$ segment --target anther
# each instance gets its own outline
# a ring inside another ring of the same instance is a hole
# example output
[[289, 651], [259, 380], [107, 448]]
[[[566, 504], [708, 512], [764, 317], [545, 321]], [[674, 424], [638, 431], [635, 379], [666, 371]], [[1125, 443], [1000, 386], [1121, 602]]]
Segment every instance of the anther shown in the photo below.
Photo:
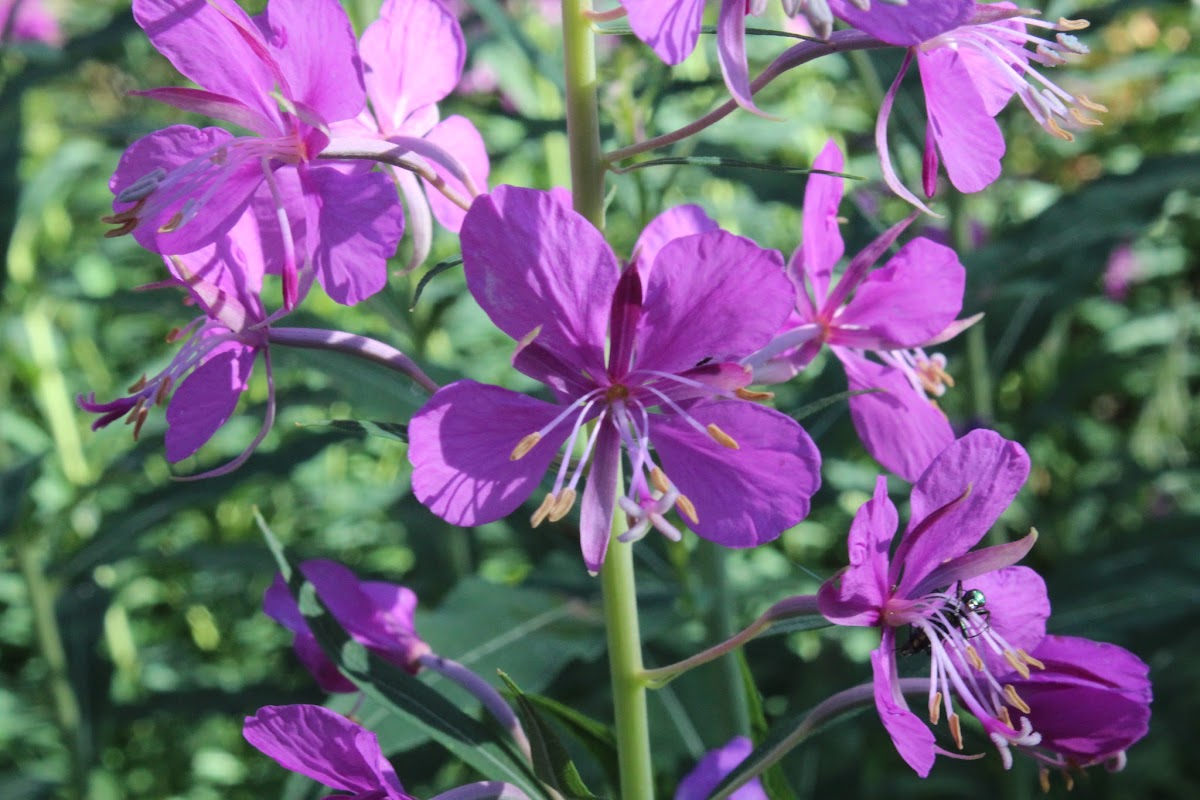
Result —
[[1078, 104], [1090, 110], [1103, 113], [1108, 112], [1108, 108], [1102, 104], [1094, 102], [1084, 95], [1077, 95], [1075, 99]]
[[1007, 708], [1002, 706], [997, 713], [996, 716], [1001, 722], [1011, 729], [1016, 730], [1016, 729], [1012, 722], [1010, 713]]
[[717, 443], [726, 448], [734, 450], [739, 450], [740, 446], [735, 440], [722, 430], [714, 423], [710, 423], [705, 427], [709, 434]]
[[929, 716], [930, 724], [936, 726], [940, 720], [940, 716], [943, 696], [940, 691], [935, 693], [929, 702]]
[[984, 669], [984, 664], [973, 645], [966, 645], [966, 652], [968, 660], [975, 670], [982, 672]]
[[131, 425], [135, 422], [142, 411], [145, 403], [145, 398], [140, 396], [135, 404], [126, 415], [124, 424]]
[[139, 379], [129, 386], [127, 391], [131, 394], [136, 392], [140, 392], [147, 384], [147, 379], [144, 373]]
[[959, 716], [955, 713], [948, 714], [948, 725], [952, 736], [958, 749], [960, 750], [964, 749], [964, 745], [961, 730], [961, 724]]
[[1030, 713], [1030, 707], [1019, 695], [1014, 687], [1010, 684], [1005, 684], [1003, 688], [1005, 696], [1013, 707], [1025, 714]]
[[104, 238], [116, 238], [130, 233], [138, 226], [138, 219], [131, 219], [118, 227], [104, 232]]
[[1072, 791], [1074, 787], [1074, 779], [1072, 775], [1068, 772], [1064, 770], [1062, 774], [1063, 776], [1065, 787], [1068, 792]]
[[1018, 648], [1016, 651], [1017, 656], [1024, 662], [1041, 670], [1045, 669], [1044, 663], [1032, 656], [1023, 649]]
[[550, 492], [543, 500], [541, 504], [531, 517], [531, 527], [536, 528], [546, 519], [557, 500], [556, 496]]
[[170, 329], [165, 337], [165, 341], [169, 344], [173, 343], [179, 339], [183, 330], [177, 326]]
[[549, 512], [548, 519], [552, 522], [556, 522], [560, 520], [568, 514], [576, 501], [577, 491], [569, 487], [563, 489], [557, 500]]
[[1090, 21], [1083, 19], [1072, 20], [1064, 17], [1060, 17], [1057, 22], [1060, 29], [1067, 30], [1082, 30], [1090, 27]]
[[1095, 127], [1103, 125], [1103, 122], [1094, 118], [1087, 117], [1076, 108], [1071, 108], [1069, 111], [1070, 116], [1077, 122], [1082, 125]]
[[684, 494], [679, 494], [676, 500], [676, 506], [683, 515], [694, 525], [699, 523], [698, 515], [692, 502]]
[[1048, 118], [1045, 123], [1046, 129], [1053, 135], [1067, 142], [1074, 142], [1075, 138], [1074, 135], [1063, 129], [1058, 124], [1054, 118]]
[[1006, 660], [1023, 678], [1028, 679], [1030, 675], [1029, 667], [1020, 659], [1017, 654], [1010, 650], [1005, 650], [1003, 654]]
[[739, 388], [735, 390], [735, 395], [740, 399], [754, 401], [763, 401], [773, 399], [775, 395], [773, 392], [751, 390], [743, 388]]
[[154, 401], [155, 405], [162, 405], [170, 391], [173, 383], [173, 377], [168, 375], [161, 382], [155, 394]]
[[1038, 778], [1040, 787], [1043, 793], [1049, 793], [1051, 786], [1049, 769], [1044, 766], [1039, 768]]
[[510, 461], [515, 461], [521, 459], [531, 451], [538, 443], [543, 436], [537, 432], [533, 432], [522, 438], [510, 455]]
[[661, 468], [656, 466], [650, 472], [649, 476], [652, 486], [657, 490], [665, 494], [670, 491], [670, 484]]
[[183, 212], [176, 212], [165, 224], [158, 229], [158, 233], [171, 233], [178, 229], [183, 223]]
[[133, 430], [133, 437], [136, 442], [138, 438], [142, 427], [148, 416], [149, 410], [142, 406], [137, 412], [137, 418]]
[[167, 171], [162, 168], [156, 168], [135, 181], [116, 195], [117, 202], [136, 202], [145, 200], [167, 176]]

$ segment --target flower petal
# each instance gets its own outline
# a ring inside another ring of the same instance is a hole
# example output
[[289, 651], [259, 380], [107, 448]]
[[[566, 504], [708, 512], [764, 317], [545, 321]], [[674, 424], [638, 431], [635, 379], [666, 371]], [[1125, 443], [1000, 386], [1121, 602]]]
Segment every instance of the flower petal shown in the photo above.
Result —
[[[297, 772], [332, 788], [363, 794], [380, 790], [375, 759], [365, 757], [358, 739], [364, 733], [374, 741], [375, 736], [340, 714], [325, 708], [313, 705], [264, 706], [254, 716], [245, 718], [243, 734], [249, 743], [290, 771]], [[375, 740], [374, 751], [381, 753]]]
[[[487, 192], [490, 164], [484, 141], [472, 122], [455, 114], [437, 124], [424, 138], [455, 156], [470, 176], [478, 190]], [[426, 184], [426, 191], [432, 211], [438, 222], [451, 231], [459, 233], [466, 212], [443, 195], [440, 191]], [[449, 186], [457, 191], [464, 197], [471, 198], [471, 193], [461, 181], [436, 162], [431, 162], [431, 167]]]
[[918, 45], [940, 34], [965, 24], [972, 18], [975, 8], [974, 0], [908, 0], [905, 4], [871, 3], [868, 10], [863, 10], [852, 0], [828, 0], [828, 5], [836, 16], [856, 28], [893, 45], [908, 46]]
[[581, 504], [580, 530], [581, 548], [586, 568], [593, 575], [598, 573], [603, 564], [611, 533], [619, 473], [621, 446], [619, 433], [615, 426], [603, 420], [599, 431]]
[[[845, 249], [838, 222], [838, 211], [844, 192], [844, 179], [836, 176], [813, 173], [808, 176], [804, 194], [801, 243], [789, 264], [789, 269], [800, 295], [798, 308], [810, 310], [804, 321], [808, 321], [823, 304], [828, 292], [833, 267], [843, 255]], [[812, 168], [837, 172], [844, 171], [844, 158], [837, 144], [831, 138], [812, 164]]]
[[[1046, 623], [1051, 611], [1045, 582], [1037, 572], [1028, 567], [1010, 566], [964, 581], [964, 590], [976, 589], [983, 592], [986, 599], [986, 623], [989, 629], [1009, 643], [1012, 647], [1032, 653], [1046, 635]], [[993, 674], [1000, 675], [1011, 670], [1004, 658], [987, 647], [977, 648]]]
[[503, 388], [461, 380], [441, 388], [411, 420], [409, 458], [413, 465], [413, 489], [415, 496], [441, 518], [456, 525], [467, 526], [488, 523], [511, 513], [533, 492], [572, 428], [568, 422], [554, 427], [523, 458], [509, 459], [515, 448], [528, 434], [538, 431], [553, 420], [563, 408]]
[[700, 35], [704, 0], [621, 0], [627, 12], [629, 24], [637, 37], [651, 47], [666, 64], [673, 65], [680, 63], [694, 50]]
[[216, 348], [201, 366], [195, 369], [175, 390], [170, 400], [166, 413], [168, 428], [164, 439], [168, 461], [175, 463], [189, 457], [205, 444], [232, 415], [241, 393], [246, 390], [258, 350], [234, 341]]
[[[723, 779], [741, 764], [753, 751], [753, 742], [745, 736], [736, 736], [722, 747], [709, 751], [693, 769], [679, 784], [673, 800], [706, 800]], [[728, 796], [732, 800], [768, 800], [759, 778], [755, 778]]]
[[908, 707], [898, 689], [896, 683], [894, 647], [894, 637], [888, 636], [885, 628], [885, 636], [880, 648], [870, 653], [874, 682], [876, 707], [882, 722], [901, 757], [921, 777], [927, 777], [932, 768], [935, 758], [935, 738], [932, 732]]
[[713, 401], [689, 406], [688, 411], [701, 425], [715, 424], [738, 444], [739, 450], [726, 449], [674, 414], [650, 414], [650, 438], [668, 477], [693, 502], [700, 522], [689, 526], [700, 536], [728, 547], [751, 547], [776, 538], [784, 531], [807, 516], [811, 497], [820, 486], [820, 453], [800, 424], [779, 412], [745, 401]]
[[859, 508], [852, 523], [848, 540], [850, 565], [822, 585], [817, 595], [820, 613], [835, 624], [867, 626], [880, 625], [882, 609], [888, 598], [890, 588], [887, 583], [889, 549], [898, 527], [897, 510], [887, 494], [887, 479], [879, 475], [873, 497]]
[[951, 182], [960, 192], [979, 192], [996, 180], [1001, 172], [1000, 160], [1007, 148], [999, 126], [988, 111], [972, 80], [966, 64], [952, 48], [939, 48], [929, 52], [920, 52], [917, 59], [925, 96], [926, 106], [933, 137]]
[[671, 240], [685, 236], [719, 229], [719, 225], [699, 205], [687, 204], [669, 208], [660, 213], [646, 225], [633, 248], [633, 257], [637, 262], [640, 275], [644, 284], [650, 274], [650, 270], [660, 250]]
[[747, 110], [765, 117], [771, 118], [759, 110], [754, 103], [750, 83], [745, 41], [745, 18], [747, 13], [745, 0], [722, 0], [718, 16], [717, 33], [718, 58], [726, 86], [737, 104]]
[[601, 234], [584, 218], [556, 200], [551, 193], [504, 185], [476, 200], [465, 218], [460, 235], [468, 288], [495, 325], [517, 341], [538, 329], [537, 343], [550, 350], [575, 369], [599, 376], [604, 370], [603, 348], [613, 292], [619, 276], [618, 262]]

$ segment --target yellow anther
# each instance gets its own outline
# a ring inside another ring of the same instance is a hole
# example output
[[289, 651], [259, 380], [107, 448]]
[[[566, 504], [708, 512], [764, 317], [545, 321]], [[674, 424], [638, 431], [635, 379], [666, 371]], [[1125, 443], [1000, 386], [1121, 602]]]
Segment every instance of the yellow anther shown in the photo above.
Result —
[[531, 527], [536, 528], [546, 519], [557, 500], [556, 496], [550, 492], [544, 499], [539, 507], [531, 517]]
[[538, 443], [542, 437], [539, 432], [534, 432], [521, 439], [510, 455], [510, 461], [515, 461], [520, 459], [529, 453]]
[[1074, 20], [1060, 17], [1057, 22], [1060, 29], [1065, 30], [1082, 30], [1090, 27], [1090, 21], [1083, 19], [1078, 19]]
[[538, 325], [518, 340], [517, 345], [517, 350], [519, 351], [533, 342], [541, 332], [543, 326]]
[[698, 515], [692, 502], [684, 494], [679, 494], [676, 500], [676, 506], [683, 515], [694, 525], [699, 523]]
[[984, 671], [984, 664], [973, 645], [967, 645], [966, 650], [968, 660], [973, 667], [978, 671]]
[[735, 395], [739, 398], [744, 400], [759, 401], [771, 400], [774, 396], [774, 392], [751, 390], [743, 388], [739, 388], [735, 390]]
[[1010, 684], [1004, 684], [1004, 693], [1010, 704], [1026, 715], [1030, 712], [1030, 706], [1020, 697], [1015, 688]]
[[931, 725], [937, 725], [940, 719], [940, 716], [943, 697], [941, 691], [935, 693], [929, 702], [929, 719]]
[[183, 221], [183, 216], [182, 212], [177, 212], [162, 226], [158, 230], [159, 233], [169, 233], [173, 232], [179, 228]]
[[1068, 792], [1072, 791], [1074, 787], [1074, 779], [1072, 775], [1064, 770], [1062, 774], [1063, 776], [1065, 787]]
[[131, 425], [137, 420], [138, 416], [142, 413], [145, 402], [145, 397], [139, 397], [135, 404], [126, 415], [124, 423], [126, 425]]
[[1075, 138], [1074, 135], [1063, 129], [1058, 124], [1056, 120], [1052, 118], [1047, 118], [1045, 125], [1046, 130], [1055, 136], [1067, 142], [1074, 142]]
[[650, 482], [654, 489], [665, 494], [670, 490], [670, 484], [661, 468], [656, 466], [650, 472]]
[[1016, 652], [1019, 658], [1026, 663], [1039, 669], [1040, 670], [1044, 670], [1045, 666], [1043, 662], [1027, 653], [1025, 650], [1018, 648]]
[[948, 725], [952, 736], [958, 749], [962, 750], [964, 747], [961, 730], [961, 725], [959, 716], [955, 713], [951, 713], [948, 717]]
[[1103, 122], [1097, 119], [1086, 116], [1076, 108], [1071, 108], [1069, 112], [1073, 119], [1080, 124], [1094, 127], [1103, 125]]
[[714, 423], [710, 423], [705, 427], [709, 434], [717, 443], [729, 449], [736, 450], [740, 449], [739, 443], [722, 430]]
[[1050, 780], [1050, 774], [1048, 768], [1044, 767], [1039, 767], [1039, 773], [1038, 778], [1040, 787], [1044, 793], [1048, 793], [1051, 787]]
[[575, 490], [571, 488], [565, 488], [559, 496], [549, 513], [548, 517], [551, 522], [557, 522], [568, 514], [576, 501], [577, 494]]
[[1001, 707], [996, 716], [1002, 722], [1011, 729], [1016, 730], [1012, 722], [1012, 720], [1008, 710], [1006, 707]]
[[1008, 663], [1024, 678], [1029, 679], [1030, 672], [1026, 663], [1021, 660], [1016, 653], [1010, 650], [1006, 650], [1003, 655]]
[[1105, 106], [1099, 103], [1094, 102], [1084, 95], [1076, 95], [1076, 102], [1080, 105], [1089, 110], [1102, 113], [1106, 113], [1109, 109]]

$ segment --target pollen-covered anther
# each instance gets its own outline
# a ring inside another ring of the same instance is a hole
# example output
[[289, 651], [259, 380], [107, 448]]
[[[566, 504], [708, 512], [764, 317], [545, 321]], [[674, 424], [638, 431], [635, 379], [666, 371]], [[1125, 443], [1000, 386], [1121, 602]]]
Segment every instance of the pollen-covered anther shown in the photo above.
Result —
[[541, 504], [531, 517], [531, 527], [536, 528], [545, 520], [556, 503], [558, 498], [552, 493], [549, 493], [543, 500]]
[[155, 394], [154, 399], [155, 405], [162, 405], [168, 396], [173, 385], [173, 380], [172, 376], [168, 375], [161, 382]]
[[576, 490], [568, 487], [562, 490], [549, 512], [548, 519], [552, 522], [557, 522], [566, 516], [570, 511], [575, 503], [577, 496]]
[[735, 390], [735, 395], [740, 399], [754, 401], [766, 401], [774, 398], [774, 392], [751, 390], [743, 388], [739, 388]]
[[158, 233], [170, 233], [176, 231], [183, 224], [184, 216], [182, 212], [176, 212], [167, 222], [158, 229]]
[[1094, 118], [1085, 116], [1078, 108], [1071, 108], [1069, 112], [1070, 115], [1073, 120], [1082, 125], [1095, 127], [1104, 125], [1102, 121]]
[[940, 719], [943, 696], [939, 690], [930, 698], [929, 705], [929, 720], [931, 725], [937, 725]]
[[1012, 684], [1005, 684], [1003, 688], [1005, 696], [1011, 705], [1016, 708], [1024, 714], [1030, 713], [1030, 707], [1020, 696]]
[[543, 436], [538, 432], [533, 432], [522, 438], [510, 454], [510, 461], [516, 461], [522, 458], [530, 452], [538, 443]]
[[693, 525], [698, 524], [699, 520], [697, 512], [693, 503], [684, 494], [679, 494], [676, 500], [676, 506], [682, 515], [686, 517]]
[[1023, 678], [1028, 679], [1030, 676], [1030, 670], [1024, 661], [1020, 658], [1018, 654], [1011, 650], [1005, 650], [1003, 654], [1006, 660]]
[[670, 490], [670, 484], [665, 474], [660, 468], [656, 466], [650, 471], [649, 476], [650, 482], [656, 490], [665, 494]]
[[[117, 238], [129, 234], [137, 227], [139, 220], [135, 217], [124, 222], [117, 228], [106, 231], [103, 233], [104, 238]], [[109, 224], [117, 224], [107, 219], [101, 220]]]
[[973, 645], [966, 645], [966, 652], [968, 660], [974, 669], [981, 672], [984, 670], [984, 664]]
[[720, 445], [728, 449], [739, 450], [740, 446], [735, 440], [714, 423], [710, 423], [705, 427], [710, 436]]
[[142, 427], [149, 414], [149, 410], [143, 406], [138, 409], [136, 413], [136, 420], [133, 427], [133, 437], [135, 441], [138, 439]]
[[947, 721], [953, 739], [954, 739], [957, 749], [962, 750], [964, 746], [961, 729], [961, 723], [960, 718], [957, 714], [952, 712], [948, 716]]
[[947, 387], [951, 388], [955, 387], [955, 381], [945, 368], [945, 358], [935, 354], [933, 358], [920, 360], [917, 364], [917, 373], [923, 389], [931, 395], [942, 396], [945, 392]]
[[1017, 656], [1024, 662], [1041, 670], [1045, 670], [1045, 666], [1043, 662], [1027, 653], [1024, 649], [1018, 648], [1016, 651]]
[[147, 386], [147, 379], [144, 373], [138, 380], [128, 387], [127, 392], [131, 394], [139, 392]]
[[1082, 30], [1090, 27], [1090, 21], [1083, 19], [1078, 19], [1074, 20], [1061, 17], [1057, 21], [1058, 27], [1063, 30]]
[[1053, 135], [1067, 142], [1074, 142], [1075, 138], [1073, 134], [1063, 129], [1054, 118], [1047, 118], [1045, 125], [1045, 129]]
[[1078, 104], [1089, 110], [1101, 113], [1107, 113], [1109, 109], [1104, 105], [1091, 100], [1087, 96], [1080, 94], [1082, 95], [1077, 95], [1075, 99]]
[[1002, 706], [996, 713], [996, 717], [1004, 724], [1011, 729], [1016, 730], [1016, 729], [1012, 722], [1010, 713], [1007, 708]]
[[1049, 793], [1051, 786], [1049, 769], [1044, 766], [1039, 767], [1038, 777], [1039, 785], [1044, 794]]

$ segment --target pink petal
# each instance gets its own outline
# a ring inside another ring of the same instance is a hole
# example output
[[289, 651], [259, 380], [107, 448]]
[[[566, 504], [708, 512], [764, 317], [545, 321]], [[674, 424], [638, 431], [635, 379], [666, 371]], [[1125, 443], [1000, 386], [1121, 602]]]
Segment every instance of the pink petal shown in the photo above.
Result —
[[998, 125], [989, 113], [973, 83], [967, 66], [954, 50], [941, 48], [918, 54], [918, 62], [932, 134], [951, 182], [960, 192], [978, 192], [996, 180], [1001, 172], [1000, 160], [1005, 151], [1005, 141]]
[[881, 647], [870, 654], [874, 680], [876, 707], [882, 722], [898, 752], [907, 764], [921, 777], [927, 777], [932, 768], [935, 758], [935, 738], [932, 732], [907, 706], [896, 684], [894, 645], [894, 638], [885, 634]]
[[633, 256], [637, 261], [639, 270], [644, 284], [648, 278], [653, 264], [663, 246], [673, 239], [719, 229], [719, 225], [698, 205], [688, 204], [673, 207], [666, 209], [649, 222], [640, 235], [633, 249]]
[[861, 10], [850, 0], [828, 0], [828, 5], [835, 15], [852, 26], [890, 44], [902, 46], [918, 45], [938, 35], [967, 23], [975, 13], [975, 2], [971, 0], [908, 0], [903, 6], [880, 2], [871, 2], [868, 10]]
[[873, 497], [859, 508], [852, 523], [848, 539], [850, 565], [821, 586], [818, 595], [819, 608], [823, 616], [836, 624], [847, 625], [876, 626], [881, 624], [881, 613], [891, 590], [887, 582], [889, 549], [898, 525], [897, 511], [887, 494], [887, 479], [879, 475]]
[[599, 572], [603, 564], [610, 538], [618, 483], [621, 451], [620, 436], [616, 428], [605, 420], [598, 435], [580, 508], [580, 526], [581, 548], [586, 569], [593, 575]]
[[203, 90], [184, 88], [159, 88], [143, 91], [130, 92], [132, 94], [165, 103], [180, 109], [227, 121], [246, 128], [264, 136], [278, 135], [278, 126], [274, 121], [265, 117], [258, 111], [239, 100]]
[[[844, 189], [844, 178], [820, 174], [809, 174], [804, 193], [801, 244], [788, 267], [801, 292], [801, 308], [811, 307], [814, 300], [817, 307], [822, 305], [827, 295], [833, 266], [842, 258], [845, 249], [838, 222], [838, 212]], [[812, 164], [812, 168], [841, 173], [844, 169], [843, 156], [836, 143], [831, 138]], [[812, 291], [811, 300], [805, 286], [805, 278]]]
[[[434, 127], [425, 137], [426, 141], [432, 142], [456, 158], [471, 177], [477, 190], [484, 192], [488, 191], [488, 180], [490, 165], [484, 141], [475, 126], [466, 118], [456, 115], [447, 118]], [[433, 214], [444, 227], [456, 233], [460, 231], [466, 212], [443, 195], [440, 191], [426, 184], [426, 191]], [[461, 181], [440, 165], [435, 162], [431, 166], [446, 183], [463, 197], [470, 198], [473, 194]]]
[[[380, 791], [375, 755], [382, 757], [375, 736], [337, 712], [315, 705], [264, 706], [254, 716], [245, 718], [243, 734], [249, 743], [290, 771], [297, 772], [332, 788], [365, 794]], [[374, 748], [361, 746], [358, 738], [364, 733], [374, 741]], [[364, 758], [364, 749], [370, 755]]]
[[762, 116], [768, 116], [760, 111], [754, 103], [750, 84], [745, 44], [745, 25], [746, 9], [745, 0], [722, 0], [719, 13], [717, 28], [717, 40], [718, 58], [726, 85], [735, 101], [743, 108]]
[[169, 461], [175, 463], [191, 456], [212, 437], [215, 433], [232, 415], [241, 393], [247, 389], [257, 350], [234, 341], [218, 348], [176, 388], [170, 400], [166, 414], [168, 429], [165, 436], [166, 455]]
[[629, 23], [637, 37], [651, 47], [666, 64], [673, 65], [680, 63], [695, 49], [700, 33], [704, 0], [621, 0], [627, 12]]
[[[1014, 648], [1032, 653], [1045, 636], [1047, 620], [1051, 611], [1044, 580], [1031, 568], [1019, 566], [1010, 566], [964, 581], [964, 590], [976, 589], [984, 593], [988, 615], [985, 622], [991, 631], [1000, 636]], [[976, 647], [994, 675], [1004, 675], [1012, 668], [1004, 658], [987, 647]]]

